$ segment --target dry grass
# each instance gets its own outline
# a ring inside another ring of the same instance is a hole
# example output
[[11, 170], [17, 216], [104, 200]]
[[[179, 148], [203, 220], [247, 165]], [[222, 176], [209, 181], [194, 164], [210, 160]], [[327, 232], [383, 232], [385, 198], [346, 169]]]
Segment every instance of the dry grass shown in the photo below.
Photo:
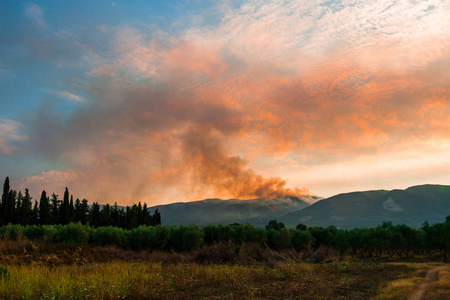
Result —
[[[80, 247], [71, 245], [35, 243], [20, 239], [14, 242], [8, 241], [0, 242], [0, 299], [115, 299], [120, 298], [135, 299], [198, 298], [236, 298], [240, 299], [257, 298], [344, 299], [402, 299], [414, 292], [428, 270], [440, 265], [436, 263], [395, 263], [365, 260], [338, 260], [329, 249], [321, 248], [317, 250], [307, 249], [300, 253], [293, 250], [274, 251], [256, 244], [247, 244], [237, 246], [230, 242], [206, 246], [192, 253], [157, 252], [124, 250], [114, 247]], [[445, 269], [437, 281], [433, 283], [433, 292], [424, 295], [429, 299], [439, 299], [447, 293], [450, 285], [449, 270]]]
[[239, 299], [260, 298], [345, 299], [366, 299], [374, 296], [379, 287], [389, 281], [397, 278], [409, 270], [402, 266], [393, 266], [369, 262], [345, 262], [329, 264], [290, 263], [271, 266], [263, 264], [245, 265], [203, 265], [192, 263], [164, 264], [160, 263], [113, 262], [109, 263], [97, 263], [85, 265], [62, 265], [56, 266], [34, 265], [9, 265], [0, 270], [0, 299], [115, 299], [119, 298], [134, 299], [199, 298], [235, 298]]
[[441, 267], [440, 268], [439, 273], [435, 281], [430, 282], [428, 288], [425, 292], [423, 296], [423, 300], [440, 299], [450, 299], [450, 265], [446, 265]]
[[[423, 288], [425, 292], [422, 299], [447, 299], [450, 291], [450, 266], [446, 266], [441, 263], [431, 262], [426, 263], [390, 263], [390, 265], [397, 266], [404, 266], [410, 268], [410, 271], [405, 273], [398, 279], [390, 282], [380, 290], [377, 296], [372, 299], [410, 299], [418, 290]], [[429, 285], [428, 284], [424, 285], [427, 281], [425, 277], [428, 272], [437, 269], [438, 267], [440, 271], [439, 280], [440, 281], [436, 282], [431, 281]], [[446, 277], [442, 278], [442, 272], [445, 270]]]

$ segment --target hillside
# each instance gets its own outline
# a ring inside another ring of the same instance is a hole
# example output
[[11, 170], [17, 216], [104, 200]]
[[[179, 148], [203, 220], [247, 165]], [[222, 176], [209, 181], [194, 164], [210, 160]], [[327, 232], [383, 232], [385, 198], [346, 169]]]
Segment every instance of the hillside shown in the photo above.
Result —
[[382, 190], [349, 193], [341, 194], [321, 200], [302, 210], [290, 213], [278, 219], [289, 226], [295, 226], [300, 223], [310, 226], [324, 226], [334, 225], [339, 228], [368, 227], [374, 227], [380, 224], [384, 221], [391, 221], [395, 224], [402, 223], [415, 227], [420, 227], [424, 220], [428, 220], [430, 223], [441, 222], [450, 214], [450, 186], [438, 185], [421, 185], [408, 188], [404, 190], [394, 190], [390, 191]]
[[162, 223], [166, 225], [180, 225], [195, 224], [199, 225], [218, 224], [245, 223], [249, 223], [255, 226], [264, 226], [271, 219], [280, 217], [288, 213], [300, 210], [306, 207], [312, 202], [319, 200], [320, 198], [313, 196], [302, 196], [301, 198], [297, 197], [275, 198], [260, 198], [248, 200], [228, 199], [230, 200], [213, 199], [209, 199], [191, 202], [154, 206], [149, 208], [152, 211], [158, 209], [162, 216]]

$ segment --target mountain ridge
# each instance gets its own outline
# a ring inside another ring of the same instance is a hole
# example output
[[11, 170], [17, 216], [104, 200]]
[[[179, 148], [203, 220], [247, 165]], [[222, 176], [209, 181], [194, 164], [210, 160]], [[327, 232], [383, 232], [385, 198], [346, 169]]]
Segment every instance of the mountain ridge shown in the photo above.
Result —
[[162, 223], [168, 225], [186, 225], [191, 224], [202, 225], [217, 224], [248, 223], [257, 226], [264, 226], [271, 218], [278, 218], [290, 212], [296, 211], [308, 206], [312, 202], [321, 199], [321, 197], [305, 195], [305, 196], [277, 198], [258, 198], [245, 200], [233, 199], [228, 199], [224, 200], [217, 198], [212, 198], [189, 202], [179, 202], [163, 205], [149, 207], [150, 210], [158, 209], [162, 216]]
[[450, 186], [431, 184], [423, 184], [410, 187], [403, 190], [399, 189], [387, 190], [376, 190], [357, 192], [344, 193], [320, 200], [310, 206], [298, 211], [289, 213], [279, 219], [289, 226], [294, 226], [299, 223], [303, 223], [308, 226], [328, 226], [333, 225], [339, 228], [370, 227], [374, 227], [380, 224], [384, 221], [391, 221], [396, 224], [403, 223], [415, 227], [419, 227], [426, 219], [432, 223], [444, 221], [446, 215], [450, 215]]
[[300, 223], [310, 226], [320, 226], [325, 227], [333, 225], [339, 228], [374, 227], [385, 221], [391, 221], [395, 224], [403, 223], [418, 229], [426, 219], [431, 223], [442, 222], [450, 212], [450, 186], [434, 184], [425, 184], [412, 186], [405, 189], [398, 189], [388, 190], [382, 189], [342, 193], [326, 198], [315, 196], [308, 196], [277, 198], [257, 198], [248, 200], [211, 198], [190, 202], [179, 202], [149, 207], [151, 211], [158, 209], [162, 216], [162, 223], [168, 225], [183, 225], [196, 224], [202, 226], [213, 224], [247, 223], [259, 227], [264, 227], [270, 220], [275, 219], [284, 223], [291, 228]]

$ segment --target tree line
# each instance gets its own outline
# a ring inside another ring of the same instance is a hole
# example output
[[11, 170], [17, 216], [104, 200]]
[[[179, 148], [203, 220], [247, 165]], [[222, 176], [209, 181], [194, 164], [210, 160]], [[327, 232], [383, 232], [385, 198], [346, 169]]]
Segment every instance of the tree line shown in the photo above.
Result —
[[45, 190], [42, 191], [39, 202], [31, 197], [28, 188], [23, 192], [10, 189], [9, 177], [6, 177], [3, 188], [3, 192], [0, 205], [0, 225], [13, 224], [19, 224], [24, 226], [33, 225], [65, 225], [72, 222], [91, 225], [95, 228], [105, 226], [114, 226], [126, 229], [130, 229], [138, 227], [142, 225], [151, 226], [161, 224], [161, 216], [157, 209], [152, 216], [145, 202], [142, 206], [141, 202], [125, 208], [119, 207], [116, 202], [112, 207], [108, 204], [102, 206], [95, 202], [90, 205], [86, 199], [81, 200], [77, 198], [74, 202], [73, 195], [69, 194], [68, 188], [66, 186], [62, 200], [57, 194], [52, 193], [49, 197]]
[[136, 204], [125, 209], [119, 207], [106, 205], [101, 209], [98, 203], [89, 206], [87, 200], [74, 200], [66, 188], [62, 201], [53, 193], [49, 198], [43, 190], [39, 203], [32, 201], [27, 188], [24, 194], [10, 189], [9, 178], [6, 178], [0, 208], [0, 234], [2, 239], [15, 239], [21, 236], [34, 240], [82, 245], [90, 244], [101, 246], [111, 245], [125, 248], [187, 252], [207, 246], [230, 242], [238, 247], [245, 244], [255, 244], [275, 250], [293, 249], [297, 251], [325, 251], [325, 256], [332, 250], [341, 255], [406, 257], [428, 253], [439, 253], [447, 260], [450, 249], [450, 215], [441, 223], [429, 224], [426, 220], [420, 229], [416, 229], [404, 224], [395, 225], [391, 222], [385, 222], [374, 228], [356, 228], [348, 230], [339, 229], [334, 226], [324, 227], [309, 227], [299, 223], [296, 228], [288, 228], [282, 223], [272, 219], [265, 228], [257, 228], [247, 224], [211, 225], [202, 227], [194, 225], [184, 226], [170, 226], [161, 225], [161, 216], [157, 210], [151, 216], [146, 205]]
[[26, 226], [9, 224], [0, 228], [0, 239], [5, 240], [15, 240], [22, 236], [30, 240], [51, 243], [65, 243], [79, 245], [112, 246], [136, 250], [190, 252], [205, 247], [231, 243], [235, 248], [230, 251], [234, 253], [246, 245], [257, 245], [261, 247], [279, 251], [290, 250], [307, 253], [313, 256], [319, 253], [324, 259], [335, 252], [341, 256], [347, 255], [363, 257], [412, 257], [416, 255], [433, 254], [439, 253], [447, 261], [450, 244], [450, 215], [443, 223], [430, 224], [426, 221], [420, 229], [412, 228], [403, 224], [395, 225], [390, 222], [385, 222], [374, 228], [356, 228], [349, 230], [338, 229], [334, 226], [325, 227], [308, 227], [300, 223], [296, 228], [286, 228], [283, 223], [273, 220], [264, 228], [257, 228], [247, 224], [211, 225], [201, 227], [196, 225], [180, 226], [168, 226], [164, 225], [150, 226], [143, 225], [132, 229], [126, 229], [115, 226], [100, 227], [96, 228], [78, 223], [72, 223], [65, 225], [38, 225]]

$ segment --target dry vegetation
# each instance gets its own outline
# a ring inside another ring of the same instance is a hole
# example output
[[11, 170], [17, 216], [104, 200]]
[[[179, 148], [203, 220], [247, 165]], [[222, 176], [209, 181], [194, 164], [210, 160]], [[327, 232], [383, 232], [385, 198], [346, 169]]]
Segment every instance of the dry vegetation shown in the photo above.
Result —
[[[157, 251], [137, 251], [114, 247], [99, 247], [41, 243], [20, 238], [15, 241], [7, 240], [0, 242], [0, 299], [110, 299], [227, 298], [243, 299], [254, 298], [343, 299], [420, 299], [410, 297], [422, 288], [421, 299], [445, 299], [450, 292], [450, 266], [436, 262], [419, 263], [415, 262], [392, 262], [388, 257], [372, 259], [366, 258], [342, 258], [333, 250], [322, 247], [316, 250], [309, 248], [300, 252], [292, 250], [275, 251], [253, 243], [244, 244], [238, 247], [231, 242], [214, 244], [189, 253], [181, 253]], [[438, 270], [436, 276], [425, 279], [430, 270]]]
[[96, 263], [85, 265], [61, 265], [57, 266], [33, 265], [11, 265], [1, 268], [0, 298], [17, 299], [115, 299], [119, 298], [136, 299], [161, 298], [200, 298], [204, 297], [239, 298], [292, 298], [315, 299], [365, 299], [376, 296], [378, 288], [390, 280], [403, 276], [409, 272], [408, 267], [364, 262], [344, 262], [332, 264], [285, 263], [274, 266], [259, 264], [248, 265], [222, 264], [205, 265], [193, 263], [166, 264], [147, 262], [140, 263], [132, 262], [113, 262], [109, 263]]
[[440, 268], [437, 276], [434, 281], [430, 282], [429, 286], [424, 292], [423, 299], [427, 300], [436, 299], [448, 299], [450, 294], [450, 266], [445, 266]]
[[[307, 256], [314, 258], [326, 254], [324, 250], [317, 252], [275, 251], [252, 244], [244, 245], [237, 250], [232, 243], [219, 244], [204, 248], [192, 253], [174, 253], [125, 250], [113, 247], [82, 247], [58, 244], [34, 244], [26, 240], [0, 242], [0, 299], [136, 299], [211, 298], [241, 299], [256, 298], [345, 299], [401, 299], [411, 295], [420, 284], [427, 271], [438, 266], [438, 263], [396, 263], [370, 260], [350, 259], [339, 260], [334, 254], [323, 263], [308, 262]], [[450, 273], [448, 268], [442, 267], [438, 280], [430, 283], [430, 287], [424, 294], [425, 299], [443, 299], [442, 296], [448, 294]]]
[[425, 300], [440, 299], [449, 299], [450, 291], [450, 266], [446, 264], [434, 262], [416, 263], [406, 263], [389, 263], [393, 266], [404, 266], [413, 270], [407, 277], [403, 277], [388, 283], [388, 285], [381, 289], [376, 299], [407, 299], [416, 300], [421, 299]]

